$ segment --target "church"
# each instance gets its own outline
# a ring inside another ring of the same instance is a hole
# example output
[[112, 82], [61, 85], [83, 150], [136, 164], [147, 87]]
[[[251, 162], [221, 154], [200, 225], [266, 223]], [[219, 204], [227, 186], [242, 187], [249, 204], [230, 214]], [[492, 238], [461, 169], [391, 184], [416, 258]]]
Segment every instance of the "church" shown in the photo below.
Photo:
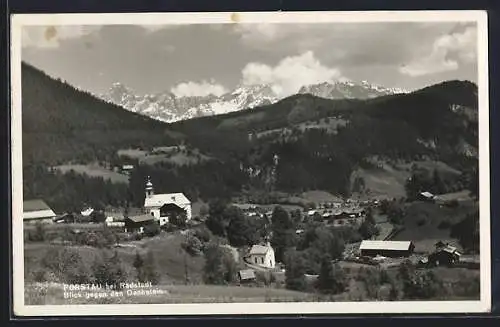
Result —
[[185, 215], [186, 221], [189, 221], [192, 217], [192, 209], [190, 200], [182, 193], [155, 194], [154, 191], [153, 185], [149, 176], [148, 177], [145, 190], [145, 197], [144, 208], [145, 212], [152, 215], [160, 224], [161, 227], [179, 215]]

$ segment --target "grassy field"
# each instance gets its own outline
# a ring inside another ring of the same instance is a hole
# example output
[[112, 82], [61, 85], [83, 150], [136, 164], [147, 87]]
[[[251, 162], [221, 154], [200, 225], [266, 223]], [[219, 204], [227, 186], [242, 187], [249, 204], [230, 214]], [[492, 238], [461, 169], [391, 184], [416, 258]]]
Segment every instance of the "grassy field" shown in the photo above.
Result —
[[[186, 272], [191, 282], [200, 282], [202, 278], [202, 272], [204, 264], [204, 259], [202, 256], [198, 257], [193, 257], [189, 255], [182, 249], [181, 244], [185, 237], [179, 234], [161, 234], [160, 236], [127, 243], [126, 246], [115, 248], [126, 267], [132, 267], [132, 265], [136, 252], [143, 253], [147, 250], [151, 251], [156, 259], [161, 282], [172, 284], [185, 282]], [[25, 273], [28, 279], [35, 272], [40, 269], [42, 260], [50, 249], [61, 247], [60, 245], [53, 245], [45, 243], [25, 243], [24, 255], [25, 257]], [[75, 246], [71, 248], [77, 249], [86, 264], [91, 265], [99, 250], [93, 247], [81, 246]], [[127, 272], [133, 276], [135, 272], [132, 268]]]
[[114, 183], [123, 183], [128, 184], [129, 180], [127, 175], [118, 173], [97, 165], [87, 165], [70, 164], [66, 165], [62, 165], [53, 167], [63, 173], [66, 173], [72, 171], [79, 174], [83, 174], [87, 175], [91, 177], [102, 177], [103, 179], [107, 179]]
[[126, 156], [138, 160], [140, 164], [152, 165], [163, 162], [179, 165], [189, 165], [196, 164], [202, 161], [210, 160], [211, 158], [201, 153], [196, 149], [192, 150], [192, 152], [188, 154], [184, 146], [169, 146], [167, 147], [159, 147], [155, 148], [150, 152], [138, 149], [122, 149], [117, 152], [118, 156]]
[[472, 203], [463, 203], [460, 207], [452, 208], [432, 203], [424, 202], [415, 202], [408, 205], [406, 209], [406, 214], [404, 218], [404, 230], [394, 236], [393, 240], [411, 240], [416, 241], [442, 239], [450, 239], [450, 225], [459, 222], [464, 218], [466, 214], [473, 212], [478, 206]]
[[388, 165], [384, 165], [383, 168], [359, 169], [352, 174], [351, 180], [353, 181], [357, 177], [363, 178], [365, 182], [365, 187], [369, 192], [362, 194], [354, 194], [353, 197], [365, 200], [376, 198], [382, 199], [385, 198], [397, 198], [405, 196], [406, 194], [404, 186], [406, 181], [410, 176], [410, 173], [404, 170], [396, 169]]
[[328, 202], [339, 202], [343, 199], [330, 193], [325, 191], [313, 190], [312, 191], [308, 191], [301, 194], [300, 197], [306, 201], [307, 202], [319, 203]]

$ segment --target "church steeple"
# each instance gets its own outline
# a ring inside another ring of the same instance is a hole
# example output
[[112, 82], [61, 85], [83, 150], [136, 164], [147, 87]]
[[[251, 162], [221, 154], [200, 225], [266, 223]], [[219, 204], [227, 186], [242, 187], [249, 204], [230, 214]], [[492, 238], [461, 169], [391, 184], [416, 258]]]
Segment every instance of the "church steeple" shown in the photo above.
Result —
[[145, 187], [146, 198], [147, 198], [151, 197], [154, 193], [153, 184], [152, 184], [150, 176], [147, 177], [146, 189]]

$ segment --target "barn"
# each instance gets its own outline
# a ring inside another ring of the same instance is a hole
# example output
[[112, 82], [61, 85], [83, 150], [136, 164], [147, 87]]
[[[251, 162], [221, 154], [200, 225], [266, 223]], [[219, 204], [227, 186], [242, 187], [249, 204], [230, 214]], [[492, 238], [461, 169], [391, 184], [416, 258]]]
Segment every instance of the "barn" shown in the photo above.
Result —
[[360, 250], [361, 256], [375, 256], [379, 255], [387, 257], [407, 257], [413, 253], [415, 246], [411, 241], [383, 241], [367, 240], [363, 240], [360, 246]]
[[126, 217], [125, 220], [125, 227], [127, 232], [131, 232], [138, 231], [141, 233], [144, 231], [144, 227], [155, 222], [155, 218], [151, 215], [143, 214], [141, 215]]
[[43, 200], [39, 199], [35, 199], [33, 200], [29, 200], [23, 201], [23, 219], [24, 223], [32, 223], [36, 222], [51, 223], [56, 216], [54, 212]]

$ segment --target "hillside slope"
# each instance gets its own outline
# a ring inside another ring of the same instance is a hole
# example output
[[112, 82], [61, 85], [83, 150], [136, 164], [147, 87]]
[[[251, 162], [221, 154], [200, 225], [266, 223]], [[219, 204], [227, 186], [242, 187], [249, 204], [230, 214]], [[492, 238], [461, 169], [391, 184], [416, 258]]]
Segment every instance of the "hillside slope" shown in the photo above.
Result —
[[[349, 196], [353, 193], [353, 172], [360, 172], [376, 195], [394, 187], [380, 184], [380, 178], [397, 182], [396, 194], [401, 194], [406, 173], [396, 176], [389, 170], [378, 176], [371, 158], [376, 157], [383, 163], [430, 161], [442, 162], [461, 172], [477, 169], [477, 86], [470, 82], [449, 81], [407, 94], [389, 95], [376, 98], [331, 100], [307, 94], [297, 94], [272, 104], [222, 115], [198, 118], [167, 124], [153, 120], [100, 100], [65, 83], [51, 78], [34, 68], [23, 64], [23, 166], [37, 165], [43, 168], [25, 171], [25, 179], [41, 179], [42, 170], [54, 165], [120, 162], [119, 150], [148, 149], [153, 147], [184, 144], [188, 152], [201, 154], [211, 158], [189, 165], [180, 165], [169, 162], [146, 164], [136, 163], [130, 179], [131, 200], [138, 205], [142, 202], [144, 180], [148, 174], [152, 177], [158, 192], [185, 192], [192, 200], [234, 196], [243, 191], [282, 191], [296, 194], [312, 190], [323, 190], [336, 195]], [[31, 196], [49, 196], [61, 203], [75, 202], [68, 195], [43, 192], [46, 186], [40, 185], [29, 190]], [[54, 190], [71, 190], [72, 177], [66, 181], [51, 184]], [[88, 201], [104, 197], [89, 189]], [[115, 197], [117, 202], [126, 190], [122, 190]], [[81, 180], [81, 189], [90, 185]], [[26, 180], [24, 185], [29, 185], [34, 181]]]
[[55, 80], [33, 67], [22, 63], [22, 115], [23, 137], [23, 154], [24, 164], [44, 162], [48, 164], [54, 164], [77, 160], [84, 161], [102, 159], [125, 145], [157, 145], [169, 144], [174, 141], [165, 133], [166, 125], [146, 117], [126, 111], [117, 106], [109, 104], [75, 88], [59, 80]]

